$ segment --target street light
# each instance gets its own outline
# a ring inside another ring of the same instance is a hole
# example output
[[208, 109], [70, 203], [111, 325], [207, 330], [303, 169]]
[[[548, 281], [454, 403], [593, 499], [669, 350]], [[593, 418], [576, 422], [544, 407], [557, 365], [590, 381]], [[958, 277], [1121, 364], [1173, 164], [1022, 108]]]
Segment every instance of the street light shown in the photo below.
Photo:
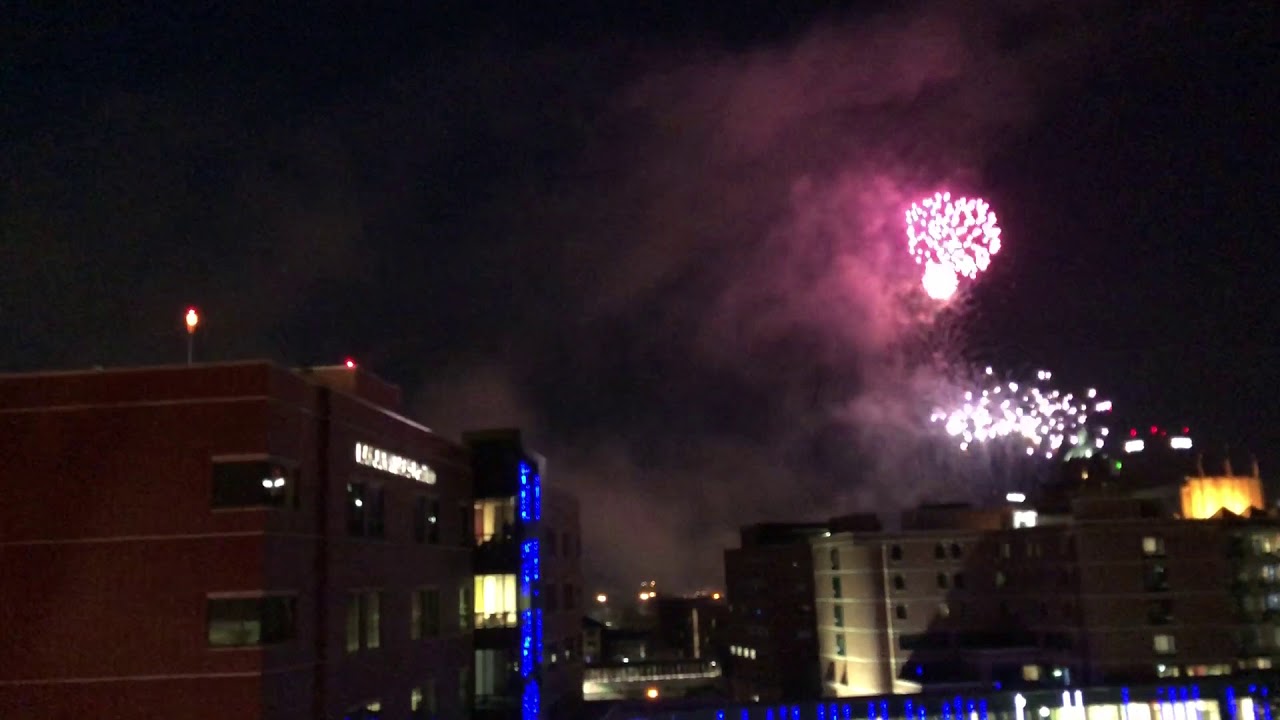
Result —
[[201, 317], [195, 307], [189, 307], [186, 312], [185, 317], [185, 322], [188, 340], [187, 347], [187, 365], [193, 364], [193, 348], [194, 336]]

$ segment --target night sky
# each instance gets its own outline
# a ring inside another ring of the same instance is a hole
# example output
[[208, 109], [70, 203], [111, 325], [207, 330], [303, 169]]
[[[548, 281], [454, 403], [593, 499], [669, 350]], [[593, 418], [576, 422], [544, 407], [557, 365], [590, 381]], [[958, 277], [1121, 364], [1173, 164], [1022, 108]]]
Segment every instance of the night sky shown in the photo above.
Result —
[[[336, 364], [347, 356], [406, 389], [413, 415], [446, 434], [481, 425], [523, 425], [549, 460], [549, 479], [579, 492], [592, 586], [656, 580], [680, 590], [719, 582], [721, 553], [738, 525], [978, 496], [992, 484], [970, 466], [954, 472], [921, 413], [920, 385], [989, 364], [1011, 373], [1047, 366], [1067, 385], [1098, 385], [1128, 422], [1189, 424], [1201, 446], [1253, 449], [1268, 476], [1280, 469], [1280, 349], [1277, 345], [1280, 155], [1275, 129], [1276, 3], [1130, 3], [1020, 1], [827, 4], [755, 1], [730, 3], [564, 4], [407, 3], [376, 11], [326, 11], [309, 4], [234, 11], [213, 3], [85, 4], [75, 13], [6, 2], [0, 22], [0, 371], [181, 362], [183, 308], [195, 303], [206, 315], [196, 354], [207, 361], [267, 357], [294, 364]], [[988, 197], [1002, 219], [1004, 251], [962, 300], [941, 313], [921, 303], [902, 232], [903, 204], [942, 187]]]

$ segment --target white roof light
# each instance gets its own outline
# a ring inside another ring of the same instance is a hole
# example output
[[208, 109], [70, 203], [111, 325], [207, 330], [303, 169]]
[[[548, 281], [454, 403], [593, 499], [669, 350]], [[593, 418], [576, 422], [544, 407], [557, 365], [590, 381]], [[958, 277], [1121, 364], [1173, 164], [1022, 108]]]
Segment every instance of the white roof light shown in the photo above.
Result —
[[1129, 440], [1124, 443], [1124, 451], [1127, 453], [1131, 453], [1142, 452], [1146, 446], [1142, 439], [1132, 439], [1134, 440]]

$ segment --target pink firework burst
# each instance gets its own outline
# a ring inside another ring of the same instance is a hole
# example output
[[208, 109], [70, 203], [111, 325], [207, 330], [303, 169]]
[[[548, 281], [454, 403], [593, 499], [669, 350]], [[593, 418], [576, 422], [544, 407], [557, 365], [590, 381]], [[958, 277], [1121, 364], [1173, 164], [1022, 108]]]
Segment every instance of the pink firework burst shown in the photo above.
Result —
[[926, 292], [932, 298], [942, 301], [948, 300], [959, 289], [959, 277], [973, 279], [989, 266], [991, 259], [1000, 249], [1000, 231], [996, 216], [986, 201], [975, 198], [953, 198], [949, 192], [939, 192], [912, 205], [905, 215], [909, 251], [917, 263], [925, 266], [922, 282]]

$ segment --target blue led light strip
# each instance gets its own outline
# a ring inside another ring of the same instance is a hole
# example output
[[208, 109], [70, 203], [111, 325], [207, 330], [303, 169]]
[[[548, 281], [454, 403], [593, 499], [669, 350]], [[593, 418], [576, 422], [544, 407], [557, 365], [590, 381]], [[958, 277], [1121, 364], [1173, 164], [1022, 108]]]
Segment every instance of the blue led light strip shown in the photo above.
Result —
[[[536, 536], [521, 542], [520, 573], [520, 594], [527, 607], [520, 614], [520, 660], [519, 664], [523, 687], [521, 698], [522, 720], [539, 720], [541, 711], [541, 702], [539, 678], [543, 654], [543, 619], [539, 601], [540, 589], [540, 544]], [[521, 524], [537, 522], [541, 515], [541, 485], [539, 477], [528, 464], [522, 462], [519, 467], [520, 473], [517, 503]]]

